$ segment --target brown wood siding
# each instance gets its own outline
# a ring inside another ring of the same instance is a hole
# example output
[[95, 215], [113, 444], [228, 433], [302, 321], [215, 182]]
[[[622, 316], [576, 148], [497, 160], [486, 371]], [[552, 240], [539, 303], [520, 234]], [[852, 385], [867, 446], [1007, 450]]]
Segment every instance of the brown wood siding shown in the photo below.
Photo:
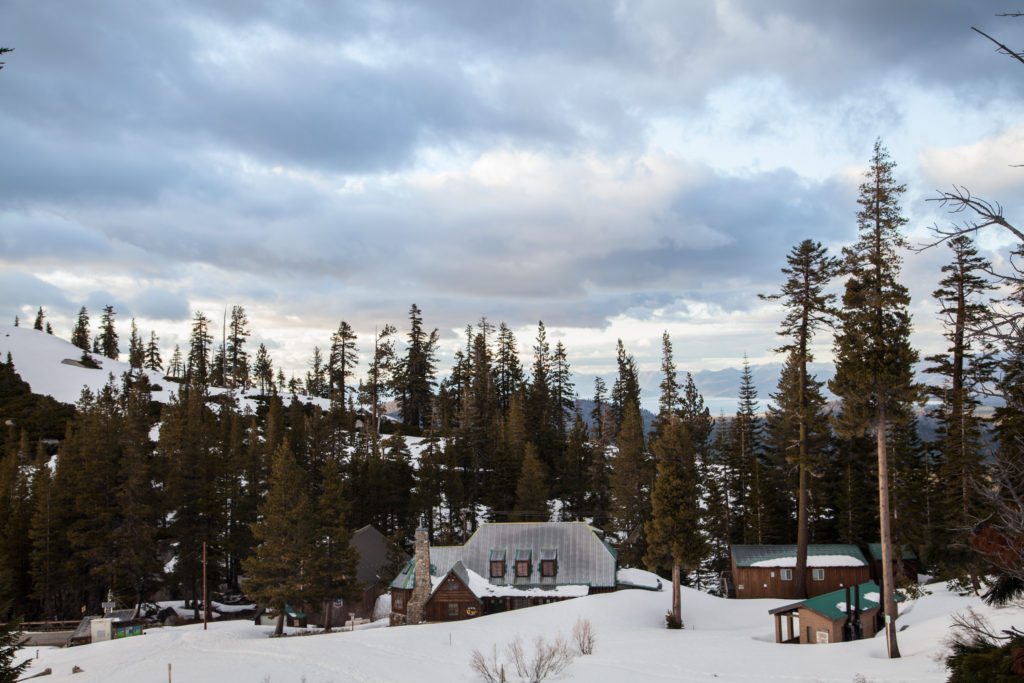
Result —
[[[817, 644], [817, 632], [824, 629], [829, 635], [829, 643], [836, 643], [843, 642], [843, 628], [846, 621], [845, 617], [833, 621], [824, 616], [810, 610], [802, 608], [799, 610], [800, 638], [800, 644]], [[864, 639], [870, 638], [875, 635], [875, 622], [878, 608], [861, 613], [861, 621]]]
[[849, 586], [858, 585], [871, 579], [869, 566], [857, 567], [823, 567], [824, 580], [818, 581], [813, 580], [813, 568], [807, 568], [806, 580], [807, 596], [797, 595], [795, 580], [785, 581], [781, 579], [780, 568], [766, 567], [736, 567], [733, 561], [733, 579], [737, 598], [763, 598], [800, 599], [806, 597], [813, 597]]
[[[408, 602], [412, 595], [412, 589], [400, 589], [394, 588], [391, 589], [392, 603], [392, 611], [401, 614], [406, 614]], [[401, 600], [401, 605], [397, 606], [395, 598], [400, 596]]]
[[[450, 572], [427, 602], [425, 612], [427, 621], [431, 622], [459, 620], [477, 617], [483, 613], [483, 609], [479, 600], [459, 578]], [[448, 606], [455, 604], [453, 609]], [[448, 587], [454, 585], [454, 590]], [[449, 610], [455, 610], [454, 614]], [[448, 583], [454, 580], [453, 584]]]

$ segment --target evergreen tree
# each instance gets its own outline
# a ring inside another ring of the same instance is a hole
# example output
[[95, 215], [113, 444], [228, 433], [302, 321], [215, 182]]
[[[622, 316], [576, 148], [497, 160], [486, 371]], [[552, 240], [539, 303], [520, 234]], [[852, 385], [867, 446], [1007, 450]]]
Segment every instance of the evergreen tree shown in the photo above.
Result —
[[640, 394], [639, 375], [635, 360], [632, 355], [627, 353], [621, 339], [618, 339], [616, 348], [617, 364], [617, 376], [611, 392], [611, 407], [613, 418], [612, 433], [617, 435], [624, 418], [627, 407], [631, 404], [640, 405]]
[[409, 310], [410, 325], [404, 362], [400, 364], [400, 370], [398, 378], [399, 397], [403, 424], [416, 429], [422, 429], [429, 424], [431, 406], [436, 374], [438, 334], [437, 328], [428, 334], [423, 327], [421, 310], [414, 303]]
[[260, 508], [260, 518], [253, 527], [253, 535], [258, 544], [252, 556], [242, 562], [247, 577], [246, 592], [262, 606], [272, 608], [278, 616], [274, 636], [282, 635], [285, 605], [292, 601], [300, 605], [306, 596], [313, 597], [316, 590], [305, 575], [315, 564], [315, 543], [317, 536], [317, 516], [307, 493], [308, 479], [287, 444], [282, 444], [274, 454], [267, 496]]
[[51, 324], [48, 320], [45, 324], [45, 329], [46, 333], [52, 335], [54, 334], [53, 329]]
[[185, 380], [193, 386], [206, 387], [211, 381], [210, 351], [213, 338], [209, 330], [210, 320], [200, 311], [196, 311], [193, 318]]
[[362, 403], [369, 406], [371, 415], [371, 430], [374, 435], [379, 434], [379, 425], [383, 410], [383, 405], [390, 396], [393, 389], [393, 375], [395, 368], [395, 353], [393, 337], [397, 331], [394, 326], [387, 324], [375, 335], [374, 350], [360, 394], [360, 399]]
[[942, 378], [942, 384], [929, 389], [940, 402], [931, 412], [937, 423], [937, 450], [942, 499], [935, 511], [941, 515], [940, 537], [935, 539], [941, 564], [955, 573], [969, 568], [973, 554], [969, 549], [968, 536], [976, 521], [984, 516], [983, 497], [977, 495], [977, 486], [985, 476], [984, 451], [980, 419], [976, 414], [978, 388], [992, 377], [991, 350], [978, 336], [978, 331], [991, 323], [991, 310], [978, 299], [994, 287], [981, 274], [990, 268], [988, 261], [979, 256], [969, 236], [960, 234], [947, 242], [953, 254], [953, 262], [942, 267], [944, 276], [933, 296], [938, 300], [948, 346], [945, 353], [929, 356], [926, 360], [931, 364], [926, 371]]
[[625, 407], [625, 412], [617, 441], [617, 450], [612, 461], [610, 480], [611, 506], [611, 519], [612, 525], [619, 538], [619, 556], [621, 566], [637, 566], [643, 557], [646, 547], [644, 524], [650, 516], [650, 498], [652, 475], [649, 459], [646, 450], [639, 405], [631, 400]]
[[145, 362], [145, 349], [134, 318], [132, 318], [130, 329], [129, 352], [129, 364], [132, 369], [141, 370]]
[[262, 342], [258, 348], [253, 370], [260, 395], [267, 395], [274, 390], [274, 380], [273, 365], [266, 347]]
[[309, 369], [306, 376], [305, 385], [307, 396], [327, 398], [327, 368], [324, 364], [322, 354], [319, 347], [315, 346], [313, 356], [309, 364]]
[[348, 601], [355, 597], [358, 586], [356, 578], [359, 561], [358, 553], [351, 544], [351, 533], [348, 527], [349, 505], [345, 497], [342, 465], [335, 457], [324, 461], [320, 474], [322, 489], [317, 506], [317, 526], [315, 542], [315, 559], [313, 563], [313, 574], [316, 586], [314, 592], [322, 603], [325, 617], [324, 630], [329, 632], [332, 628], [331, 617], [331, 603], [338, 598]]
[[[19, 663], [15, 663], [16, 653], [22, 646], [22, 635], [18, 621], [14, 621], [5, 618], [5, 622], [0, 622], [0, 683], [15, 683], [21, 679], [31, 662], [30, 657]], [[10, 609], [0, 609], [0, 617], [9, 613]]]
[[664, 423], [669, 422], [676, 413], [680, 398], [680, 392], [677, 375], [677, 369], [674, 361], [672, 343], [668, 332], [664, 331], [662, 337], [662, 362], [661, 366], [662, 378], [660, 385], [659, 406], [659, 411], [654, 427], [655, 435], [659, 434]]
[[565, 458], [565, 470], [563, 484], [565, 505], [563, 507], [563, 519], [570, 521], [582, 521], [591, 515], [588, 509], [588, 498], [590, 479], [593, 466], [593, 447], [588, 441], [588, 430], [581, 413], [577, 409], [572, 429], [568, 433]]
[[350, 382], [353, 375], [353, 370], [358, 361], [358, 350], [355, 344], [357, 337], [349, 324], [341, 320], [337, 332], [333, 334], [328, 364], [328, 371], [330, 382], [331, 400], [343, 409], [348, 398], [348, 394], [352, 389]]
[[668, 620], [670, 627], [682, 627], [680, 585], [682, 572], [691, 573], [699, 568], [707, 552], [701, 517], [701, 497], [698, 484], [697, 460], [693, 439], [678, 416], [668, 414], [662, 423], [662, 431], [652, 442], [657, 472], [651, 496], [652, 514], [644, 526], [647, 546], [643, 561], [651, 569], [670, 569], [672, 578], [672, 609]]
[[811, 412], [810, 386], [815, 380], [808, 376], [807, 367], [813, 359], [810, 346], [816, 332], [824, 327], [831, 327], [834, 319], [834, 295], [824, 290], [837, 272], [839, 260], [829, 256], [821, 244], [808, 239], [793, 248], [787, 256], [787, 266], [781, 270], [786, 277], [779, 294], [760, 297], [769, 300], [781, 300], [786, 311], [779, 333], [788, 341], [776, 351], [788, 354], [787, 363], [796, 370], [796, 402], [785, 406], [795, 410], [795, 420], [786, 415], [782, 418], [796, 423], [796, 463], [798, 471], [797, 496], [797, 560], [795, 574], [797, 595], [806, 596], [806, 578], [807, 548], [809, 542], [809, 527], [808, 523], [810, 450], [809, 445], [809, 426], [814, 417]]
[[849, 275], [844, 291], [839, 333], [835, 339], [836, 374], [829, 387], [843, 400], [843, 411], [836, 425], [843, 434], [859, 435], [869, 430], [875, 433], [877, 454], [884, 593], [883, 597], [889, 657], [899, 657], [896, 635], [897, 610], [892, 592], [894, 588], [889, 475], [887, 444], [889, 417], [918, 399], [918, 389], [913, 380], [913, 365], [919, 357], [908, 341], [911, 329], [909, 291], [898, 281], [901, 259], [897, 250], [906, 244], [900, 231], [907, 221], [900, 211], [899, 198], [906, 190], [893, 179], [894, 165], [880, 141], [876, 141], [872, 158], [858, 197], [858, 242], [844, 249], [843, 273]]
[[103, 313], [101, 317], [100, 330], [96, 340], [97, 347], [96, 351], [111, 359], [117, 360], [119, 355], [118, 340], [118, 336], [115, 329], [115, 322], [114, 320], [116, 313], [111, 305], [106, 305], [103, 310]]
[[163, 371], [163, 363], [158, 342], [159, 339], [155, 331], [151, 331], [150, 337], [145, 348], [143, 366], [149, 370], [159, 372]]
[[183, 379], [185, 375], [185, 369], [181, 350], [179, 345], [176, 344], [174, 348], [168, 370], [168, 375], [175, 379]]
[[44, 331], [44, 326], [45, 314], [42, 306], [40, 306], [37, 312], [34, 323], [33, 327], [35, 330]]
[[512, 331], [503, 321], [499, 326], [497, 336], [497, 346], [494, 365], [495, 385], [498, 397], [499, 407], [503, 415], [508, 412], [513, 395], [521, 388], [524, 382], [524, 372], [519, 358], [517, 341]]
[[548, 489], [546, 483], [547, 477], [544, 466], [538, 456], [536, 448], [532, 443], [527, 442], [522, 467], [516, 487], [516, 500], [515, 515], [518, 521], [530, 522], [528, 521], [542, 522], [549, 521], [550, 511], [548, 504]]
[[249, 359], [245, 346], [247, 340], [251, 333], [247, 316], [243, 307], [239, 305], [232, 306], [226, 343], [225, 378], [227, 387], [245, 390], [251, 387]]
[[89, 352], [91, 343], [90, 336], [90, 324], [87, 310], [84, 306], [81, 307], [77, 317], [76, 323], [72, 331], [70, 340], [72, 344], [80, 348], [84, 351]]

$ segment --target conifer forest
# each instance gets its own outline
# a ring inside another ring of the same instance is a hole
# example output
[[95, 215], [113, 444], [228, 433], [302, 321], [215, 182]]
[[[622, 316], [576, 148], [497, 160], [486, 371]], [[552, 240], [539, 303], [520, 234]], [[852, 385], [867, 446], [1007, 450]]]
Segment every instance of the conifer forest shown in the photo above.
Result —
[[[620, 340], [615, 350], [615, 382], [574, 385], [571, 348], [549, 340], [542, 321], [532, 339], [517, 339], [509, 326], [482, 318], [468, 326], [451, 368], [438, 367], [438, 332], [414, 303], [401, 325], [383, 321], [374, 337], [359, 336], [345, 320], [312, 351], [305, 376], [285, 376], [264, 344], [252, 349], [250, 324], [243, 306], [233, 306], [222, 331], [201, 310], [194, 313], [187, 348], [163, 349], [157, 336], [124, 324], [110, 305], [94, 321], [84, 306], [67, 338], [80, 349], [83, 366], [102, 357], [127, 360], [133, 369], [68, 406], [31, 392], [10, 355], [0, 367], [0, 413], [8, 417], [0, 436], [0, 605], [25, 618], [58, 619], [95, 611], [110, 593], [128, 604], [168, 595], [198, 605], [203, 544], [208, 550], [209, 581], [219, 599], [246, 597], [268, 604], [313, 604], [355, 591], [351, 531], [370, 523], [388, 536], [397, 571], [418, 524], [426, 525], [432, 544], [461, 544], [482, 521], [584, 520], [607, 532], [622, 565], [680, 572], [684, 584], [715, 592], [732, 544], [874, 542], [879, 538], [881, 501], [888, 510], [892, 544], [914, 548], [936, 575], [976, 584], [992, 572], [1012, 574], [1020, 531], [998, 515], [1001, 497], [1020, 494], [1024, 350], [1018, 326], [1024, 283], [1015, 272], [998, 275], [973, 245], [977, 224], [936, 234], [930, 246], [907, 243], [900, 170], [880, 140], [874, 147], [850, 223], [856, 241], [834, 254], [810, 237], [779, 256], [778, 288], [761, 296], [779, 304], [777, 355], [785, 361], [775, 386], [759, 394], [745, 359], [735, 414], [712, 415], [691, 375], [676, 368], [673, 346], [687, 341], [662, 335], [658, 411], [645, 428], [636, 360]], [[946, 351], [922, 359], [911, 343], [910, 299], [900, 265], [916, 256], [910, 247], [940, 250], [946, 255], [935, 296], [945, 329]], [[827, 384], [809, 370], [815, 338], [832, 339], [836, 373]], [[166, 404], [152, 400], [153, 385], [143, 370], [156, 371], [175, 392]], [[945, 196], [945, 202], [974, 213], [994, 208], [968, 196]], [[55, 334], [41, 306], [33, 324], [40, 334]], [[1014, 228], [993, 211], [988, 230]], [[929, 437], [919, 428], [922, 419], [935, 425]], [[889, 481], [880, 502], [879, 474]]]

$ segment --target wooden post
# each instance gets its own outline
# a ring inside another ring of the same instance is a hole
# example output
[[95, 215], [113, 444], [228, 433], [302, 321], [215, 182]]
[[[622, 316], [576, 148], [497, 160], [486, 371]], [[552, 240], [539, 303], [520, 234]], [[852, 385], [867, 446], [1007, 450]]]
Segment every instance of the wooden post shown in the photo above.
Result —
[[792, 612], [788, 612], [786, 616], [787, 616], [787, 641], [793, 640], [794, 636], [794, 626]]
[[167, 667], [168, 677], [168, 683], [172, 683], [172, 667], [171, 663], [168, 663]]
[[203, 620], [204, 630], [207, 630], [208, 614], [209, 615], [207, 589], [207, 544], [204, 540], [203, 545], [203, 553], [202, 560], [203, 568], [202, 572], [203, 590], [203, 605], [204, 609], [203, 614]]
[[774, 614], [775, 624], [775, 633], [776, 643], [782, 643], [782, 637], [781, 614]]

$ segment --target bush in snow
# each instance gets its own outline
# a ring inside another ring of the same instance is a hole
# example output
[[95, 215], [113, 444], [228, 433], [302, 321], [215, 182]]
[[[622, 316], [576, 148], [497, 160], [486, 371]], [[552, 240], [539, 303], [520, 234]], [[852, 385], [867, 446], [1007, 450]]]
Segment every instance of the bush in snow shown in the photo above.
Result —
[[558, 636], [550, 643], [540, 636], [535, 639], [532, 653], [528, 653], [521, 638], [517, 638], [507, 645], [505, 651], [507, 662], [499, 661], [497, 645], [493, 646], [489, 657], [477, 650], [472, 651], [470, 666], [486, 683], [504, 683], [508, 680], [506, 670], [514, 670], [518, 680], [530, 683], [539, 683], [564, 671], [571, 663], [575, 655], [566, 640], [562, 636]]
[[588, 619], [579, 618], [574, 626], [572, 635], [580, 655], [589, 655], [593, 653], [595, 642], [595, 638], [594, 629], [591, 621]]

